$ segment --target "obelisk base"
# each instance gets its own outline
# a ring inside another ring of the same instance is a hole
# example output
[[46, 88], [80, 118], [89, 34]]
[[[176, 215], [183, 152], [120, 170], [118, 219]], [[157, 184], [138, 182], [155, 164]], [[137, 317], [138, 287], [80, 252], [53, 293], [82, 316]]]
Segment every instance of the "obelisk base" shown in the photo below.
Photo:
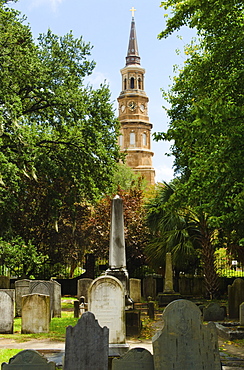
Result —
[[113, 276], [120, 280], [121, 282], [124, 287], [125, 293], [125, 309], [127, 310], [133, 308], [133, 301], [129, 296], [129, 277], [127, 269], [123, 268], [119, 269], [119, 268], [112, 269], [110, 268], [106, 270], [105, 275], [108, 275]]
[[182, 297], [179, 293], [175, 293], [175, 292], [173, 293], [159, 293], [157, 297], [159, 307], [166, 306], [170, 303], [175, 300], [182, 299]]

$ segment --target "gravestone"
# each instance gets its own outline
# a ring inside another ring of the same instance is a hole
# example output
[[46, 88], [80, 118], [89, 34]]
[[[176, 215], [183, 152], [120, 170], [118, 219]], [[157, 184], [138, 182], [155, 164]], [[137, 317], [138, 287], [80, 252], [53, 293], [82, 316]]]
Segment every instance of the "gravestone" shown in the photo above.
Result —
[[3, 334], [11, 334], [13, 333], [14, 313], [14, 293], [15, 293], [13, 289], [6, 289], [2, 290], [1, 288], [0, 293], [0, 333]]
[[147, 301], [148, 297], [150, 297], [154, 300], [156, 297], [156, 280], [152, 277], [154, 276], [146, 276], [143, 280], [143, 296]]
[[130, 278], [129, 281], [130, 293], [130, 297], [133, 301], [137, 303], [141, 302], [141, 279]]
[[192, 302], [183, 299], [171, 302], [165, 309], [162, 317], [164, 324], [163, 329], [157, 333], [152, 339], [153, 344], [154, 362], [155, 370], [180, 370], [184, 369], [199, 370], [220, 370], [221, 366], [218, 345], [218, 339], [215, 324], [211, 322], [203, 326], [200, 309]]
[[65, 355], [64, 364], [64, 370], [108, 370], [108, 351], [109, 331], [107, 327], [101, 327], [95, 317], [91, 312], [85, 312], [74, 327], [68, 326], [66, 330]]
[[137, 310], [127, 310], [125, 311], [126, 325], [126, 336], [139, 336], [141, 331], [142, 326], [141, 317], [141, 311]]
[[26, 279], [21, 279], [23, 280], [19, 280], [15, 281], [15, 296], [16, 312], [16, 316], [21, 316], [22, 304], [22, 296], [25, 295], [29, 294], [29, 292], [30, 280]]
[[53, 362], [48, 362], [47, 359], [34, 350], [23, 350], [10, 359], [8, 365], [7, 363], [3, 363], [1, 367], [2, 370], [55, 370], [55, 363]]
[[85, 298], [85, 302], [88, 302], [88, 290], [93, 280], [94, 279], [86, 278], [82, 278], [84, 279], [79, 279], [77, 282], [77, 296], [78, 300], [81, 296], [84, 296]]
[[154, 370], [153, 356], [152, 355], [147, 349], [141, 348], [134, 348], [129, 351], [120, 358], [114, 358], [112, 361], [112, 370]]
[[51, 318], [54, 317], [61, 317], [61, 285], [57, 282], [53, 280], [48, 281], [42, 280], [32, 280], [31, 282], [30, 280], [30, 285], [29, 294], [36, 293], [40, 294], [49, 295], [50, 297], [50, 310]]
[[244, 326], [244, 302], [242, 302], [239, 307], [239, 317], [240, 325], [243, 326]]
[[233, 284], [228, 286], [228, 306], [229, 318], [232, 319], [239, 319], [239, 307], [242, 302], [244, 302], [244, 280], [240, 278], [238, 278], [234, 280]]
[[116, 278], [112, 276], [101, 276], [94, 280], [91, 285], [88, 292], [88, 310], [94, 314], [98, 321], [101, 326], [107, 326], [109, 329], [109, 343], [116, 344], [124, 344], [126, 336], [125, 333], [125, 298], [124, 289], [122, 283]]
[[61, 283], [60, 285], [57, 281], [53, 280], [52, 283], [53, 281], [53, 317], [61, 317]]
[[21, 333], [23, 334], [49, 332], [50, 312], [50, 296], [45, 295], [41, 294], [34, 293], [32, 294], [22, 296], [22, 310]]
[[222, 321], [225, 319], [225, 315], [226, 311], [224, 307], [221, 307], [218, 303], [212, 302], [211, 302], [206, 306], [208, 307], [203, 307], [203, 320], [206, 321]]

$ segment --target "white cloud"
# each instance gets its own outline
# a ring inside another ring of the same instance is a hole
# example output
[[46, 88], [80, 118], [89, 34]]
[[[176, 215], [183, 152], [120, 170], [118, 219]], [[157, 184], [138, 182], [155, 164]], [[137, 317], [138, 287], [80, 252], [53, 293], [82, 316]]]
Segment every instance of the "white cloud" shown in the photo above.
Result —
[[155, 167], [155, 175], [156, 173], [155, 180], [156, 182], [160, 182], [164, 181], [169, 182], [173, 179], [174, 175], [174, 172], [172, 168], [165, 165], [163, 165], [159, 167]]

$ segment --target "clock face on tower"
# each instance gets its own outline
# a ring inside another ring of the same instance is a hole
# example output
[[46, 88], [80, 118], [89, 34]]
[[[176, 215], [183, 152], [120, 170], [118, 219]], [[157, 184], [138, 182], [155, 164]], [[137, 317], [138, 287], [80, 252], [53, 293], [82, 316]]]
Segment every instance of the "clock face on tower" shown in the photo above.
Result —
[[145, 110], [145, 108], [144, 104], [140, 104], [140, 108], [141, 112], [144, 112]]
[[128, 106], [131, 111], [135, 110], [136, 106], [136, 103], [133, 101], [129, 101], [128, 104]]
[[122, 114], [125, 110], [125, 105], [122, 105], [121, 108]]

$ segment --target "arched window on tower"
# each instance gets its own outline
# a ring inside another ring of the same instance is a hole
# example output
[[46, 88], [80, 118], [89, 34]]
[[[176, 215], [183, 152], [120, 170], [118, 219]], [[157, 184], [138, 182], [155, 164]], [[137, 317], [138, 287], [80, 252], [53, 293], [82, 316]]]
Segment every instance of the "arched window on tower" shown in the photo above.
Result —
[[135, 132], [131, 131], [133, 132], [130, 132], [130, 146], [135, 146]]
[[130, 88], [133, 89], [134, 89], [134, 77], [131, 77], [130, 82]]
[[138, 82], [138, 89], [142, 89], [141, 77], [140, 79], [139, 77]]
[[125, 77], [124, 82], [124, 90], [128, 89], [127, 88], [127, 79]]

